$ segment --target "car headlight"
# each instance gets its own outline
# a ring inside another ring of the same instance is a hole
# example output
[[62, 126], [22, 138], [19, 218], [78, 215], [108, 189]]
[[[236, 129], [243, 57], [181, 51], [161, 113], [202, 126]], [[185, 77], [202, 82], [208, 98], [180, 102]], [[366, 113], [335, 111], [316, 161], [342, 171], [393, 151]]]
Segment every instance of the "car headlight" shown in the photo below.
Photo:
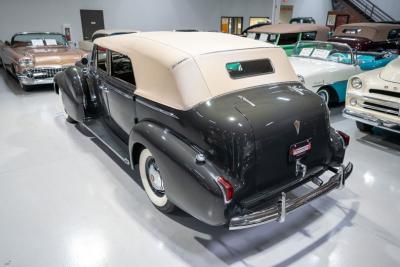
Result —
[[303, 84], [305, 84], [305, 80], [303, 76], [301, 75], [297, 75], [299, 79], [299, 81]]
[[351, 79], [351, 86], [356, 89], [361, 89], [363, 85], [362, 80], [360, 78], [356, 77], [355, 77]]
[[18, 65], [21, 67], [33, 67], [33, 63], [32, 59], [28, 58], [21, 58], [20, 60], [19, 58]]

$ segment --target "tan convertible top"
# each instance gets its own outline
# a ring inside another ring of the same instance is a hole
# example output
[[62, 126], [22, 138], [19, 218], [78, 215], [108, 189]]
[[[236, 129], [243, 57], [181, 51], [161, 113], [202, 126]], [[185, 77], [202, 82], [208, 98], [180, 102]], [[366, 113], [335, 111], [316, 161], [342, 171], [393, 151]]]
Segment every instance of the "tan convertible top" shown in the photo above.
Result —
[[[293, 33], [310, 32], [315, 31], [318, 33], [317, 36], [317, 40], [326, 40], [330, 29], [326, 26], [317, 24], [274, 24], [272, 25], [266, 25], [249, 30], [249, 32], [260, 33], [273, 33], [280, 34]], [[325, 39], [320, 39], [323, 38]]]
[[[298, 80], [283, 50], [273, 45], [236, 36], [219, 33], [193, 32], [143, 32], [141, 33], [131, 34], [100, 38], [95, 40], [96, 45], [127, 55], [132, 61], [136, 83], [135, 94], [156, 102], [181, 110], [185, 110], [214, 97], [237, 90], [266, 84]], [[225, 65], [234, 62], [269, 58], [275, 69], [274, 73], [239, 79], [231, 79]]]
[[[396, 29], [400, 29], [400, 25], [396, 24], [380, 23], [354, 23], [352, 24], [347, 24], [339, 26], [334, 32], [334, 36], [358, 37], [361, 37], [369, 39], [375, 42], [386, 41], [388, 37], [389, 31]], [[361, 32], [354, 34], [350, 33], [346, 33], [342, 32], [346, 29], [356, 30], [360, 28]]]

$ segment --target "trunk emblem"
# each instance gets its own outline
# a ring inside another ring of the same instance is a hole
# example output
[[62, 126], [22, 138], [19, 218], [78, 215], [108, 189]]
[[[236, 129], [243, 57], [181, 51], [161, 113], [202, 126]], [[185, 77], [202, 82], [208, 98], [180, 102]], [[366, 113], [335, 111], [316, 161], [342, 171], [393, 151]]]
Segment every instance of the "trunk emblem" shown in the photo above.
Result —
[[301, 122], [297, 120], [296, 120], [293, 125], [294, 125], [294, 126], [296, 130], [297, 135], [299, 135], [300, 131]]

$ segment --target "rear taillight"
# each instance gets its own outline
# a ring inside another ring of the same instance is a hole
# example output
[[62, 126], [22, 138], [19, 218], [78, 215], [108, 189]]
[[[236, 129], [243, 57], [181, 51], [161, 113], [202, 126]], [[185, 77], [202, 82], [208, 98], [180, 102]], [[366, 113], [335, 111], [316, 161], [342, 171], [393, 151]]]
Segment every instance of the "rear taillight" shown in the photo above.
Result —
[[234, 190], [230, 182], [223, 177], [218, 177], [217, 180], [218, 183], [221, 188], [224, 192], [223, 192], [224, 194], [225, 202], [228, 203], [232, 200], [234, 192]]
[[350, 141], [350, 136], [341, 131], [337, 131], [338, 133], [343, 139], [346, 147], [349, 145]]

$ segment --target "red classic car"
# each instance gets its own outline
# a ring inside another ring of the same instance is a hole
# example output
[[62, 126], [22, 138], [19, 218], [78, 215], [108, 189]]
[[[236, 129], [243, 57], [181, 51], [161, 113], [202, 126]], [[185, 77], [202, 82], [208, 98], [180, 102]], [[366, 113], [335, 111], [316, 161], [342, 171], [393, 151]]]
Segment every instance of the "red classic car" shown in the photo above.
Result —
[[353, 48], [360, 51], [376, 51], [381, 52], [385, 50], [394, 51], [392, 52], [399, 53], [400, 51], [400, 25], [396, 24], [382, 23], [355, 23], [351, 24], [347, 24], [339, 26], [335, 31], [333, 37], [328, 40], [334, 42], [347, 43]]

